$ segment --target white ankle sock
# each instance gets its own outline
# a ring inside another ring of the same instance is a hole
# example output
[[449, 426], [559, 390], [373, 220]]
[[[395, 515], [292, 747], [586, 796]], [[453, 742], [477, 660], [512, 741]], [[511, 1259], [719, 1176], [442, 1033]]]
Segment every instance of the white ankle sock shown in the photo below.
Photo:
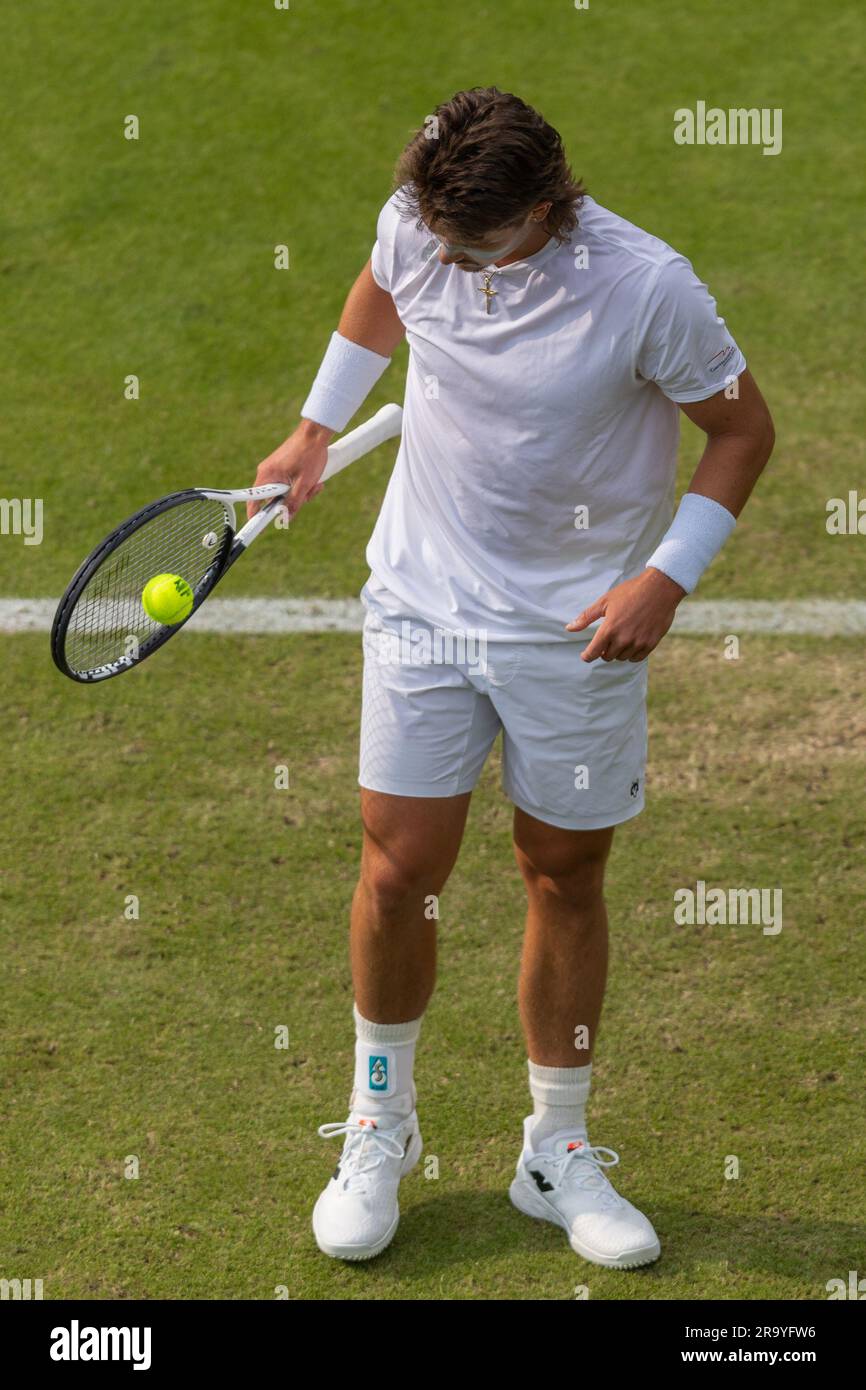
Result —
[[534, 1106], [534, 1122], [530, 1130], [532, 1143], [536, 1146], [557, 1132], [569, 1130], [586, 1137], [587, 1133], [585, 1111], [590, 1089], [592, 1065], [558, 1068], [542, 1066], [529, 1060], [528, 1064], [530, 1089]]
[[399, 1024], [380, 1024], [365, 1019], [354, 1005], [356, 1036], [354, 1088], [350, 1102], [351, 1110], [369, 1118], [390, 1117], [396, 1120], [407, 1117], [415, 1107], [415, 1090], [413, 1078], [415, 1047], [420, 1031], [421, 1019]]

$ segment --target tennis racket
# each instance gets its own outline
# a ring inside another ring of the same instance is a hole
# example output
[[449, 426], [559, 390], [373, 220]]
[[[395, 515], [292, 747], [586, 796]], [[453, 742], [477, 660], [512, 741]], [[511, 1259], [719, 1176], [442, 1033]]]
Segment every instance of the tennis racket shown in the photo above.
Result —
[[[137, 666], [184, 626], [232, 565], [280, 513], [287, 485], [275, 483], [235, 490], [192, 488], [170, 494], [138, 510], [101, 542], [76, 572], [59, 604], [51, 629], [52, 658], [61, 672], [77, 682], [91, 683], [111, 678]], [[327, 481], [348, 465], [401, 432], [402, 409], [392, 403], [328, 448], [328, 461], [319, 481]], [[193, 589], [193, 609], [180, 621], [167, 626], [149, 617], [142, 605], [142, 592], [149, 579], [160, 574], [180, 575]], [[259, 499], [267, 503], [237, 531], [234, 504]]]

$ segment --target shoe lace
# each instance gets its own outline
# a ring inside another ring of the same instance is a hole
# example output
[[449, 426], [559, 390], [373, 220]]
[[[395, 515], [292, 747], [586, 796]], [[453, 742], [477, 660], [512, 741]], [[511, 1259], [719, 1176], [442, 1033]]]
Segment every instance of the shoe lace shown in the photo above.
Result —
[[345, 1142], [339, 1165], [340, 1176], [346, 1191], [362, 1191], [366, 1189], [371, 1174], [389, 1158], [403, 1159], [406, 1149], [392, 1134], [372, 1127], [370, 1122], [347, 1121], [322, 1124], [318, 1129], [318, 1133], [324, 1140], [344, 1134]]
[[[584, 1145], [580, 1148], [574, 1147], [550, 1160], [551, 1166], [556, 1170], [558, 1186], [570, 1183], [598, 1192], [600, 1205], [604, 1208], [611, 1208], [620, 1204], [622, 1200], [610, 1184], [602, 1170], [619, 1164], [619, 1154], [605, 1146]], [[604, 1154], [611, 1156], [605, 1160]]]

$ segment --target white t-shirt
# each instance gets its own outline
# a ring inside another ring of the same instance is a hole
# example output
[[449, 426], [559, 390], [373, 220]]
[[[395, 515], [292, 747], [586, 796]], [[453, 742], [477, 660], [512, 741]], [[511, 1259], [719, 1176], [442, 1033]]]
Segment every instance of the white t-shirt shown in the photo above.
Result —
[[640, 572], [670, 523], [673, 509], [680, 403], [701, 400], [718, 392], [747, 365], [708, 292], [683, 255], [586, 197], [570, 245], [550, 240], [537, 254], [493, 272], [491, 311], [486, 313], [482, 274], [440, 264], [436, 239], [389, 200], [380, 213], [372, 259], [373, 277], [393, 298], [410, 347], [401, 447], [366, 555], [372, 574], [365, 593], [391, 615], [414, 615], [445, 629], [482, 630], [490, 641], [576, 640], [563, 627], [602, 592]]

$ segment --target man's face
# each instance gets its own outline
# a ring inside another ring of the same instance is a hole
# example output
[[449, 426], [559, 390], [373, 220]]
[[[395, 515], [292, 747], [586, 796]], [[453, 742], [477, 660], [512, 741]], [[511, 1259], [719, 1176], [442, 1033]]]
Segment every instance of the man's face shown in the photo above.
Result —
[[465, 271], [476, 271], [481, 267], [491, 264], [510, 254], [525, 240], [532, 225], [531, 217], [496, 230], [480, 238], [474, 245], [467, 245], [451, 239], [442, 229], [433, 232], [440, 244], [439, 259], [444, 264], [452, 264]]

